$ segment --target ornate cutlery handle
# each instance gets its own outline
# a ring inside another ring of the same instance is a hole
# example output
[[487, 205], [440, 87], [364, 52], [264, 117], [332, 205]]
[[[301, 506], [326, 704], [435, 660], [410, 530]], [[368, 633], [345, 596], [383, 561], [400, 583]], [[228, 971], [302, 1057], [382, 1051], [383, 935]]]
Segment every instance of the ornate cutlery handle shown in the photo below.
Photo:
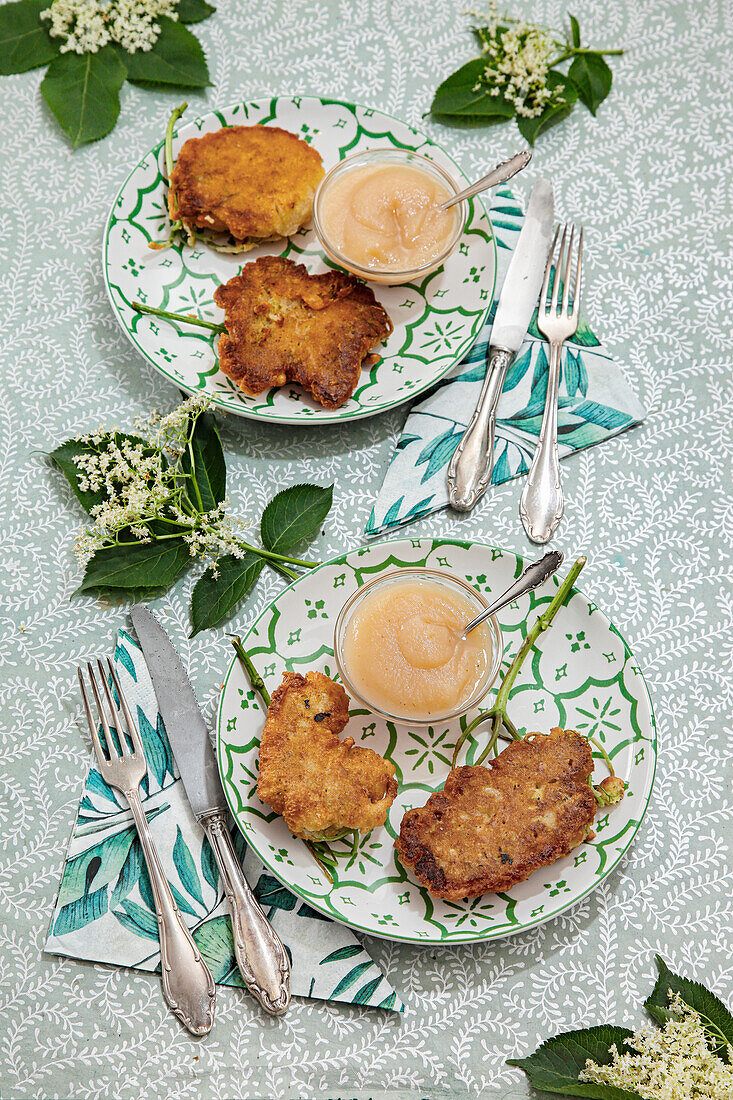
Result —
[[246, 986], [268, 1013], [278, 1015], [285, 1012], [289, 1004], [290, 963], [284, 946], [254, 896], [235, 853], [224, 813], [219, 811], [202, 816], [199, 820], [208, 837], [220, 870], [231, 914], [236, 959]]
[[494, 462], [494, 438], [495, 416], [507, 369], [514, 357], [514, 353], [504, 348], [492, 348], [487, 372], [475, 412], [451, 459], [447, 476], [450, 506], [459, 511], [470, 511], [490, 485]]
[[212, 976], [179, 912], [164, 872], [141, 804], [138, 788], [123, 792], [129, 803], [137, 829], [150, 878], [158, 921], [161, 957], [161, 974], [164, 999], [174, 1013], [192, 1034], [201, 1035], [208, 1033], [214, 1023], [215, 985]]
[[550, 349], [547, 395], [538, 444], [520, 501], [520, 514], [524, 528], [529, 538], [536, 543], [546, 543], [551, 537], [563, 515], [564, 507], [557, 440], [558, 396], [562, 342], [551, 342]]

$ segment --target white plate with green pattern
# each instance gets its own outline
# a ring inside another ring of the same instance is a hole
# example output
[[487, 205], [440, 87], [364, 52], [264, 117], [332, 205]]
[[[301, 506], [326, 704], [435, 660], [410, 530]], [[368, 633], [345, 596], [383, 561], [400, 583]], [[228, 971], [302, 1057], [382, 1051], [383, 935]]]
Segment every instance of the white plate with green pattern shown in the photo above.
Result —
[[[248, 418], [288, 424], [324, 424], [372, 416], [416, 397], [443, 376], [464, 356], [478, 336], [493, 298], [496, 270], [496, 248], [490, 221], [480, 200], [471, 200], [465, 232], [457, 248], [442, 267], [419, 282], [393, 287], [372, 286], [391, 318], [395, 329], [385, 344], [379, 346], [381, 361], [364, 372], [352, 398], [338, 410], [325, 410], [294, 384], [248, 397], [218, 369], [214, 338], [203, 330], [139, 314], [130, 305], [134, 301], [175, 312], [193, 313], [207, 320], [223, 321], [223, 312], [213, 302], [214, 291], [260, 255], [281, 255], [305, 264], [312, 274], [335, 266], [325, 256], [311, 227], [299, 231], [294, 237], [237, 255], [220, 254], [199, 244], [195, 248], [179, 243], [164, 251], [151, 250], [148, 243], [168, 238], [163, 140], [133, 170], [113, 203], [104, 234], [104, 278], [116, 318], [135, 347], [164, 377], [190, 393], [207, 392], [222, 409]], [[379, 146], [408, 148], [434, 159], [459, 182], [469, 182], [445, 151], [420, 131], [380, 111], [343, 102], [309, 96], [282, 96], [238, 103], [179, 126], [175, 132], [174, 156], [185, 140], [227, 125], [276, 125], [297, 134], [320, 152], [326, 171], [348, 154]]]
[[[343, 858], [330, 885], [306, 848], [256, 796], [258, 749], [264, 719], [262, 703], [252, 690], [238, 661], [233, 661], [224, 684], [218, 714], [218, 760], [226, 797], [245, 838], [272, 873], [308, 904], [329, 917], [372, 935], [413, 943], [473, 942], [513, 935], [545, 922], [581, 900], [612, 871], [629, 847], [641, 823], [651, 795], [656, 759], [656, 734], [650, 695], [633, 655], [614, 625], [576, 588], [543, 640], [524, 664], [511, 694], [510, 715], [520, 730], [547, 732], [556, 725], [577, 730], [600, 741], [629, 788], [621, 803], [596, 815], [596, 838], [509, 891], [452, 903], [433, 899], [397, 861], [393, 845], [405, 810], [425, 804], [430, 793], [441, 788], [449, 771], [453, 745], [465, 722], [439, 723], [427, 730], [395, 726], [362, 709], [352, 709], [347, 734], [393, 761], [400, 788], [385, 825], [360, 840], [359, 854], [349, 871]], [[284, 669], [303, 672], [314, 669], [336, 677], [332, 646], [333, 627], [342, 604], [360, 586], [384, 571], [407, 565], [450, 570], [485, 593], [499, 593], [524, 567], [518, 555], [481, 544], [438, 539], [405, 539], [371, 545], [325, 563], [284, 590], [253, 625], [243, 642], [271, 693], [279, 685]], [[499, 614], [505, 644], [504, 669], [516, 652], [541, 607], [550, 601], [559, 583], [556, 579]], [[463, 762], [471, 763], [482, 745], [480, 731]], [[595, 752], [598, 781], [606, 775], [600, 754]], [[346, 841], [331, 846], [346, 854]]]

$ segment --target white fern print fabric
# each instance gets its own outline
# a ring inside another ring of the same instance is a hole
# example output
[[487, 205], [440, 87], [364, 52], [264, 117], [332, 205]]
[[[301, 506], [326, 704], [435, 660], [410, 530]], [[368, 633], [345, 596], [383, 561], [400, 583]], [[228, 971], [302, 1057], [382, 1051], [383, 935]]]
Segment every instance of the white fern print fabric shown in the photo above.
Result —
[[[654, 953], [730, 998], [733, 861], [730, 836], [731, 594], [731, 322], [729, 111], [733, 90], [733, 13], [721, 0], [586, 0], [573, 11], [590, 43], [627, 48], [613, 63], [614, 88], [594, 119], [581, 108], [537, 140], [534, 161], [513, 188], [525, 197], [536, 174], [552, 178], [558, 216], [584, 222], [587, 242], [585, 314], [648, 413], [642, 426], [563, 461], [566, 514], [557, 541], [568, 556], [589, 555], [581, 585], [625, 635], [649, 683], [659, 727], [660, 757], [653, 799], [633, 849], [605, 883], [574, 909], [530, 933], [498, 943], [425, 949], [372, 939], [368, 950], [407, 1005], [404, 1013], [297, 998], [283, 1021], [266, 1021], [242, 991], [219, 986], [215, 1030], [201, 1043], [185, 1034], [162, 1002], [157, 975], [47, 954], [43, 948], [90, 757], [74, 676], [78, 663], [112, 650], [123, 611], [72, 595], [80, 579], [70, 543], [84, 517], [43, 454], [75, 432], [174, 407], [180, 395], [131, 348], [108, 308], [101, 273], [102, 230], [110, 204], [134, 163], [160, 138], [169, 112], [183, 97], [124, 85], [119, 123], [108, 139], [72, 152], [49, 116], [38, 91], [42, 70], [0, 79], [2, 231], [0, 261], [3, 332], [0, 379], [1, 544], [0, 657], [0, 1095], [16, 1100], [170, 1100], [375, 1098], [529, 1100], [525, 1078], [504, 1059], [527, 1054], [548, 1034], [605, 1020], [635, 1026], [652, 983]], [[196, 28], [210, 62], [213, 86], [189, 101], [191, 114], [243, 98], [300, 90], [373, 105], [430, 132], [474, 179], [524, 145], [513, 124], [469, 130], [422, 119], [437, 84], [474, 54], [462, 0], [330, 0], [219, 0], [216, 14]], [[307, 479], [336, 484], [335, 505], [313, 554], [320, 559], [358, 546], [407, 413], [401, 409], [350, 425], [298, 430], [227, 419], [222, 426], [234, 510], [254, 522], [275, 489]], [[211, 722], [231, 649], [222, 631], [187, 638], [192, 575], [154, 606], [177, 645]], [[519, 480], [494, 487], [469, 517], [440, 512], [407, 528], [416, 537], [478, 538], [530, 555], [518, 517]], [[269, 570], [230, 626], [240, 634], [285, 583]], [[569, 7], [558, 0], [515, 0], [511, 12], [558, 26]]]

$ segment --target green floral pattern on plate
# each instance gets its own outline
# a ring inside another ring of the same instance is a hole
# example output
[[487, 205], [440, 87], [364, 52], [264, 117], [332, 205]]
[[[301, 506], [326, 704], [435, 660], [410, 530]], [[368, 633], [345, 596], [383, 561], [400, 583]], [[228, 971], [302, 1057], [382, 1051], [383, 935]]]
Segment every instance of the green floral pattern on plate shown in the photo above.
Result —
[[[223, 313], [213, 304], [214, 289], [238, 273], [244, 264], [264, 254], [284, 255], [318, 273], [329, 266], [312, 228], [302, 229], [293, 237], [237, 255], [219, 254], [201, 244], [193, 248], [179, 243], [164, 251], [151, 250], [148, 244], [168, 237], [163, 145], [161, 141], [144, 157], [126, 180], [112, 206], [104, 236], [104, 271], [106, 288], [117, 319], [136, 348], [164, 377], [189, 392], [209, 392], [218, 406], [240, 416], [282, 423], [328, 423], [370, 416], [415, 398], [450, 370], [465, 355], [479, 333], [493, 298], [496, 269], [496, 248], [489, 219], [480, 201], [472, 199], [464, 239], [445, 265], [418, 283], [373, 289], [393, 320], [394, 332], [379, 350], [383, 360], [363, 373], [353, 397], [339, 410], [326, 410], [316, 404], [296, 385], [288, 385], [250, 398], [219, 371], [211, 333], [136, 313], [130, 305], [135, 300], [175, 312], [191, 312], [209, 320], [223, 320]], [[278, 125], [296, 134], [319, 150], [326, 170], [351, 153], [378, 146], [407, 148], [431, 157], [460, 181], [468, 182], [454, 161], [422, 132], [379, 111], [339, 101], [306, 96], [280, 97], [238, 103], [178, 127], [174, 143], [174, 155], [185, 140], [227, 125]]]
[[[642, 674], [621, 635], [593, 603], [577, 590], [552, 624], [551, 645], [546, 638], [525, 663], [512, 694], [512, 716], [520, 730], [545, 732], [555, 725], [578, 729], [598, 739], [629, 786], [622, 804], [597, 816], [595, 839], [506, 893], [450, 903], [432, 899], [396, 860], [393, 845], [405, 810], [424, 804], [430, 793], [443, 787], [460, 723], [439, 723], [425, 731], [396, 726], [362, 709], [352, 708], [351, 735], [394, 761], [400, 789], [385, 826], [360, 839], [359, 854], [349, 870], [342, 860], [331, 888], [300, 841], [292, 838], [283, 821], [258, 800], [256, 792], [258, 747], [263, 722], [262, 703], [253, 699], [238, 661], [232, 663], [221, 696], [218, 721], [218, 756], [225, 792], [236, 821], [264, 864], [297, 895], [320, 912], [370, 934], [410, 942], [465, 942], [503, 937], [540, 924], [580, 900], [613, 869], [630, 845], [644, 815], [651, 794], [656, 758], [656, 734], [651, 702]], [[510, 552], [481, 544], [438, 539], [407, 539], [371, 545], [329, 561], [285, 590], [254, 623], [244, 642], [271, 692], [279, 684], [283, 671], [316, 669], [334, 675], [332, 627], [342, 605], [355, 589], [383, 571], [406, 565], [448, 569], [488, 593], [501, 591], [522, 571], [522, 559]], [[505, 645], [504, 668], [526, 635], [527, 624], [551, 598], [558, 581], [554, 579], [545, 588], [507, 607], [499, 616]], [[469, 764], [480, 750], [480, 737], [468, 750]], [[607, 774], [598, 752], [596, 779]], [[319, 604], [318, 617], [308, 615]]]

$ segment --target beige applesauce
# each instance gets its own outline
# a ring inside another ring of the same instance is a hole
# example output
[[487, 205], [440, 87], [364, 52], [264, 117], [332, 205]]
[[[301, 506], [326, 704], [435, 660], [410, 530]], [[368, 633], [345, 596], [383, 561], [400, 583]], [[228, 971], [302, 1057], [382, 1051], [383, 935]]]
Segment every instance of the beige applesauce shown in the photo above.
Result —
[[460, 710], [462, 702], [469, 699], [490, 666], [492, 642], [488, 622], [478, 626], [464, 640], [461, 636], [464, 626], [475, 616], [477, 608], [468, 595], [464, 596], [437, 581], [406, 579], [392, 582], [366, 596], [351, 614], [344, 631], [342, 653], [345, 670], [355, 689], [364, 701], [391, 715], [425, 721]]
[[343, 256], [362, 267], [382, 271], [405, 271], [421, 267], [440, 256], [454, 236], [459, 215], [455, 207], [443, 212], [438, 205], [451, 196], [448, 187], [419, 167], [384, 162], [380, 164], [352, 168], [334, 180], [324, 195], [321, 219], [325, 234]]

